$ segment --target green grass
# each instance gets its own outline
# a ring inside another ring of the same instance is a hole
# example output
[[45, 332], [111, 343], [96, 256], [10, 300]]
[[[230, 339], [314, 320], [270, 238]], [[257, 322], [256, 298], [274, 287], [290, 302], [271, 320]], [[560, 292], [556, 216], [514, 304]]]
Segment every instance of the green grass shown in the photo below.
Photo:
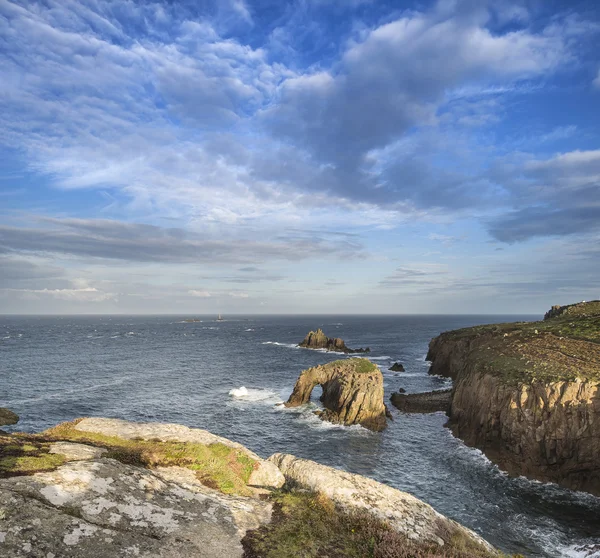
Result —
[[338, 366], [348, 367], [352, 368], [352, 372], [363, 373], [370, 373], [377, 370], [377, 366], [367, 359], [363, 358], [352, 358], [348, 359], [343, 359], [334, 361], [324, 366], [329, 366], [333, 367]]
[[112, 458], [125, 463], [149, 468], [175, 466], [185, 467], [195, 472], [197, 477], [203, 484], [227, 494], [251, 495], [251, 491], [247, 485], [250, 475], [258, 463], [242, 451], [219, 443], [206, 445], [195, 443], [166, 442], [147, 440], [131, 440], [95, 433], [79, 431], [75, 427], [78, 421], [64, 423], [46, 431], [40, 435], [44, 440], [67, 441], [82, 443], [104, 448], [108, 450], [104, 457]]
[[444, 548], [434, 544], [416, 544], [394, 530], [385, 522], [377, 519], [365, 512], [347, 513], [339, 510], [331, 500], [319, 494], [300, 492], [282, 492], [272, 495], [275, 509], [272, 523], [247, 534], [243, 541], [245, 557], [250, 558], [374, 558], [419, 558], [423, 557], [474, 558], [501, 557], [496, 553], [491, 553], [463, 535], [459, 530], [450, 531], [441, 527], [439, 536], [446, 541]]
[[56, 469], [60, 465], [64, 464], [65, 460], [63, 456], [49, 453], [50, 444], [46, 443], [32, 443], [28, 439], [17, 436], [8, 435], [6, 436], [0, 436], [0, 478], [22, 475], [29, 475], [34, 473], [48, 471]]

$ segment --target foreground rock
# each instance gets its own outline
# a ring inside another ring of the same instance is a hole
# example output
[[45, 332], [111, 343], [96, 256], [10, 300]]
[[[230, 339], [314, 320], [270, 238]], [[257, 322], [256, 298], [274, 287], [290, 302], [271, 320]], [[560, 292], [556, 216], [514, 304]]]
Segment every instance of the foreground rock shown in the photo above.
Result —
[[525, 476], [600, 495], [600, 303], [593, 302], [552, 309], [542, 322], [502, 324], [475, 327], [444, 333], [431, 341], [428, 357], [432, 362], [431, 373], [453, 377], [455, 384], [449, 414], [449, 425], [455, 434], [468, 444], [480, 448], [489, 458], [511, 474]]
[[391, 399], [392, 404], [401, 411], [409, 413], [423, 413], [448, 412], [450, 406], [452, 389], [422, 393], [410, 394], [406, 395], [399, 392], [392, 394]]
[[269, 462], [264, 460], [243, 445], [213, 434], [205, 430], [187, 427], [182, 425], [166, 423], [136, 423], [116, 419], [98, 418], [86, 418], [79, 422], [74, 428], [79, 431], [112, 436], [128, 440], [146, 440], [166, 442], [188, 442], [206, 445], [215, 444], [221, 444], [242, 451], [251, 458], [257, 461], [258, 465], [249, 478], [248, 485], [257, 487], [280, 488], [285, 481], [280, 471]]
[[328, 338], [320, 328], [316, 331], [310, 331], [298, 346], [300, 347], [312, 349], [323, 349], [329, 351], [345, 353], [369, 353], [371, 349], [367, 348], [352, 349], [347, 347], [342, 339], [338, 338]]
[[404, 372], [405, 370], [404, 366], [401, 363], [397, 362], [396, 361], [389, 369], [390, 371], [399, 372]]
[[5, 426], [17, 424], [19, 420], [19, 416], [13, 412], [8, 409], [4, 408], [0, 408], [0, 426]]
[[51, 472], [0, 480], [0, 507], [2, 514], [0, 525], [0, 554], [7, 557], [30, 556], [87, 558], [93, 556], [131, 556], [177, 558], [205, 557], [209, 558], [239, 557], [243, 555], [241, 540], [247, 529], [255, 528], [271, 520], [271, 504], [259, 500], [223, 495], [202, 485], [188, 469], [173, 468], [151, 471], [127, 465], [111, 459], [96, 459], [88, 461], [76, 461], [68, 463]]
[[288, 407], [296, 407], [308, 403], [314, 387], [320, 385], [323, 391], [321, 398], [325, 410], [319, 413], [320, 418], [335, 423], [349, 425], [359, 424], [371, 430], [378, 431], [385, 429], [387, 425], [386, 416], [387, 411], [384, 401], [383, 377], [380, 371], [376, 366], [366, 359], [352, 358], [314, 367], [303, 371], [297, 381], [290, 397], [285, 404]]
[[288, 454], [275, 454], [269, 458], [284, 474], [289, 485], [324, 494], [345, 511], [366, 510], [371, 514], [388, 522], [394, 530], [404, 535], [410, 540], [421, 543], [430, 542], [443, 546], [451, 539], [461, 537], [479, 546], [481, 551], [485, 553], [493, 551], [492, 547], [478, 535], [435, 511], [432, 507], [409, 494], [400, 491], [365, 477], [328, 467], [309, 460], [300, 459]]

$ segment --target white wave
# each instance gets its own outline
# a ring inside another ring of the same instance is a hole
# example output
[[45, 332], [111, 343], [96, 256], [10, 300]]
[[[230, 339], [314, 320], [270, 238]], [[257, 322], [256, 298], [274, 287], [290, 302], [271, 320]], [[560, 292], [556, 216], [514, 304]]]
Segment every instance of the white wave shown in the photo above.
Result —
[[273, 345], [286, 347], [295, 349], [299, 348], [297, 344], [289, 343], [283, 343], [272, 341], [265, 341], [267, 342], [263, 342], [260, 344], [267, 345]]
[[588, 541], [566, 546], [560, 547], [556, 549], [566, 558], [600, 558], [600, 539], [593, 541]]
[[248, 328], [244, 330], [247, 332], [254, 331], [256, 331], [252, 328]]
[[370, 360], [393, 360], [392, 357], [388, 356], [381, 356], [377, 357], [366, 357]]
[[243, 386], [239, 388], [234, 388], [229, 391], [229, 395], [233, 398], [237, 400], [249, 402], [262, 402], [279, 403], [281, 402], [281, 398], [277, 392], [268, 389], [250, 388]]

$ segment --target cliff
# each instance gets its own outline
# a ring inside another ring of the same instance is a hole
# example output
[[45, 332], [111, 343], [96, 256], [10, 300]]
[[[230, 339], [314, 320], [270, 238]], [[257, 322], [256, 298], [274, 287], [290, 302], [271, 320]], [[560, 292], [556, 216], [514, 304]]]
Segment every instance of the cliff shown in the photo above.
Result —
[[553, 312], [540, 322], [504, 324], [481, 326], [444, 333], [431, 341], [427, 359], [432, 361], [431, 373], [449, 376], [455, 381], [449, 413], [449, 428], [468, 444], [480, 448], [489, 458], [511, 474], [557, 483], [567, 487], [600, 495], [600, 305], [580, 303], [575, 311]]
[[297, 557], [299, 547], [306, 558], [322, 556], [365, 556], [376, 544], [381, 556], [421, 555], [456, 558], [467, 548], [470, 556], [481, 558], [498, 556], [497, 552], [476, 534], [440, 514], [425, 503], [409, 495], [366, 478], [325, 467], [314, 462], [278, 454], [265, 461], [242, 445], [201, 430], [173, 424], [134, 423], [111, 419], [83, 419], [66, 423], [39, 434], [0, 434], [0, 555], [7, 557], [70, 558], [139, 556], [143, 558], [238, 558]]
[[364, 348], [354, 349], [348, 348], [343, 340], [339, 338], [328, 338], [320, 328], [316, 331], [310, 331], [298, 346], [303, 348], [316, 349], [323, 349], [329, 351], [347, 353], [366, 353], [370, 352], [370, 348]]
[[387, 427], [386, 417], [387, 411], [384, 401], [383, 377], [378, 367], [366, 359], [352, 358], [314, 367], [301, 372], [293, 391], [285, 405], [290, 408], [308, 403], [313, 389], [318, 384], [323, 390], [321, 400], [326, 409], [318, 414], [323, 420], [348, 425], [359, 424], [371, 430], [380, 431]]

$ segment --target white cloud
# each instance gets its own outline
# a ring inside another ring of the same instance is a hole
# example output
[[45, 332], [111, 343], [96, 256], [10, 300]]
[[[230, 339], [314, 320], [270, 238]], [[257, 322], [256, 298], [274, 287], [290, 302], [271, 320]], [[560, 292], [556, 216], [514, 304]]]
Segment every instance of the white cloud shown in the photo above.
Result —
[[600, 89], [600, 68], [596, 77], [593, 81], [593, 85], [597, 88]]
[[190, 290], [189, 289], [188, 294], [195, 297], [204, 298], [209, 298], [212, 296], [210, 292], [206, 291], [196, 290]]

